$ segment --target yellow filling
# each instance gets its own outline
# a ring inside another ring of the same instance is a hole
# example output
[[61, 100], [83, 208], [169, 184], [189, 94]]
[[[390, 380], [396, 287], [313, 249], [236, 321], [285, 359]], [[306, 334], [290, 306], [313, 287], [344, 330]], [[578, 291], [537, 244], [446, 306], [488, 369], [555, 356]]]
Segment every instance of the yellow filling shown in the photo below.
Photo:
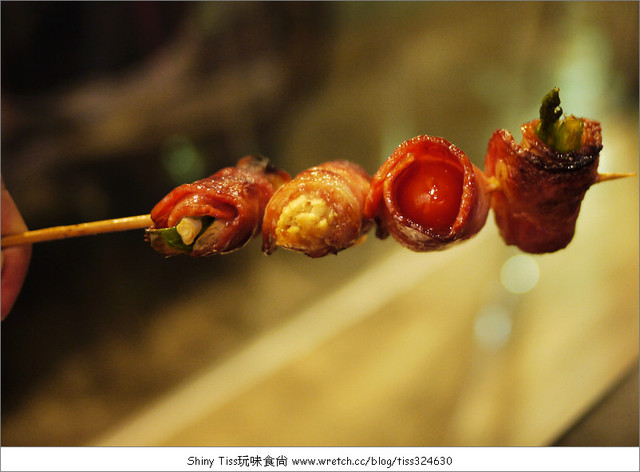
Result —
[[302, 249], [322, 245], [327, 237], [327, 233], [335, 218], [335, 213], [323, 199], [301, 195], [287, 204], [284, 208], [278, 220], [276, 231], [276, 241], [278, 245], [288, 247], [298, 247]]

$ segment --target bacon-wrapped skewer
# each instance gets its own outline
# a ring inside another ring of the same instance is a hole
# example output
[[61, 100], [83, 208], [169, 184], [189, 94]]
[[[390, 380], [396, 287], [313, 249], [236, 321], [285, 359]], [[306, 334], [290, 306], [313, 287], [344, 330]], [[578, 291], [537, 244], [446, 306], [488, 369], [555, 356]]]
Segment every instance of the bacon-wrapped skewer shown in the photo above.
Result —
[[370, 177], [364, 169], [353, 163], [346, 161], [332, 161], [307, 169], [276, 191], [266, 208], [263, 225], [263, 251], [270, 255], [278, 246], [305, 254], [311, 257], [321, 257], [331, 253], [336, 253], [357, 243], [373, 225], [373, 221], [363, 218], [364, 201], [369, 187]]
[[540, 118], [522, 125], [523, 140], [520, 145], [516, 143], [513, 136], [506, 130], [495, 130], [490, 140], [485, 160], [485, 171], [497, 185], [497, 190], [493, 193], [492, 202], [496, 223], [505, 242], [529, 253], [543, 253], [552, 252], [565, 248], [574, 236], [576, 222], [585, 193], [595, 183], [631, 174], [599, 174], [597, 170], [602, 143], [600, 122], [571, 115], [560, 120], [563, 113], [560, 107], [559, 91], [557, 87], [544, 97], [540, 111]]
[[423, 252], [445, 249], [454, 243], [468, 239], [480, 231], [485, 224], [490, 204], [490, 186], [482, 171], [472, 164], [464, 152], [443, 138], [422, 135], [403, 142], [389, 157], [373, 177], [365, 206], [365, 216], [376, 220], [378, 227], [377, 236], [384, 239], [390, 233], [400, 244], [414, 251]]
[[246, 156], [238, 161], [236, 167], [227, 167], [207, 178], [179, 186], [162, 199], [151, 211], [150, 215], [154, 224], [147, 230], [146, 235], [155, 251], [167, 256], [184, 253], [193, 257], [228, 253], [242, 247], [260, 232], [265, 208], [274, 191], [291, 178], [287, 173], [270, 165], [267, 159], [253, 156]]

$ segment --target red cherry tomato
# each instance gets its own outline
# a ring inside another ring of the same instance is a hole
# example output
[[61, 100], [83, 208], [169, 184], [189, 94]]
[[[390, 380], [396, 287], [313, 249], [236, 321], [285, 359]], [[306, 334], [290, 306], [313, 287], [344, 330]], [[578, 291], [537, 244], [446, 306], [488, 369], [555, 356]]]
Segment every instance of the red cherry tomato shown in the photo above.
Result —
[[463, 169], [455, 162], [426, 157], [416, 160], [398, 178], [396, 184], [396, 197], [399, 210], [411, 221], [437, 234], [445, 234], [449, 232], [457, 217], [461, 201], [464, 177]]

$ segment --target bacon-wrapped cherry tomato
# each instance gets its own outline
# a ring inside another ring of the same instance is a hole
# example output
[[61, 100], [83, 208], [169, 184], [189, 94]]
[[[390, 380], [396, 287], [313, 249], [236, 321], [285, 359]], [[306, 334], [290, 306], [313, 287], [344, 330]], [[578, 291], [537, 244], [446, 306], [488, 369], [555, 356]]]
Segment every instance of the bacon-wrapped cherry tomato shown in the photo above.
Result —
[[469, 238], [476, 234], [485, 224], [489, 208], [489, 184], [482, 171], [472, 164], [463, 151], [443, 138], [424, 135], [420, 135], [402, 143], [383, 164], [373, 177], [365, 206], [365, 216], [376, 220], [378, 227], [377, 235], [382, 238], [390, 234], [401, 244], [412, 250], [421, 252], [445, 249], [452, 244]]

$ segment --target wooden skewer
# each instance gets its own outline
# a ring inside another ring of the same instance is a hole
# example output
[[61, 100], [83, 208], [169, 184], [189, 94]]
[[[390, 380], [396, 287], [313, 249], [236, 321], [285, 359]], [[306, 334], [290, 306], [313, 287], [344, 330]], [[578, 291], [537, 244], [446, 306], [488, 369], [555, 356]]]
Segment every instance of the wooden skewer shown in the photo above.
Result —
[[53, 227], [2, 236], [1, 241], [1, 247], [4, 248], [10, 246], [20, 245], [83, 236], [104, 233], [146, 228], [151, 226], [153, 222], [149, 214], [97, 221], [64, 226]]
[[637, 175], [636, 173], [598, 173], [596, 180], [596, 183], [628, 177], [633, 177]]

